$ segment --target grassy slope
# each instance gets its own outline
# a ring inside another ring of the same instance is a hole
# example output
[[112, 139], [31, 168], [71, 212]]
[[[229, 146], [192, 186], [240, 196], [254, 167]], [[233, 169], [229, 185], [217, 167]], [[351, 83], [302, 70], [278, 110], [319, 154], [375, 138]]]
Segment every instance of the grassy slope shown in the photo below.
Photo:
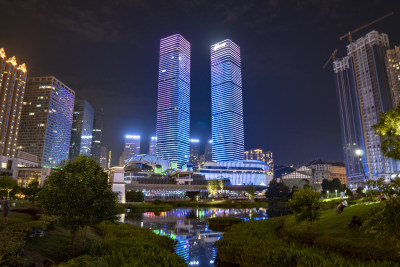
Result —
[[[70, 233], [62, 227], [57, 226], [54, 230], [47, 231], [44, 237], [37, 237], [28, 239], [24, 251], [24, 258], [26, 258], [29, 264], [41, 264], [44, 259], [48, 258], [57, 263], [71, 259], [72, 250], [71, 249], [71, 240]], [[95, 233], [95, 232], [92, 228], [88, 228], [86, 239], [86, 243], [87, 245], [96, 240], [102, 239], [101, 237]]]
[[[343, 213], [334, 216], [332, 209], [323, 211], [319, 220], [313, 224], [309, 235], [304, 224], [296, 224], [293, 216], [288, 216], [275, 219], [278, 220], [284, 220], [283, 227], [277, 227], [272, 222], [262, 221], [248, 223], [238, 226], [232, 226], [231, 230], [234, 230], [229, 235], [225, 234], [222, 240], [227, 237], [225, 241], [220, 242], [222, 248], [218, 247], [218, 253], [221, 258], [230, 259], [230, 254], [234, 254], [242, 248], [245, 249], [242, 254], [246, 252], [249, 245], [256, 243], [255, 249], [262, 247], [268, 248], [268, 243], [277, 238], [275, 230], [279, 229], [279, 236], [285, 240], [289, 241], [293, 244], [281, 241], [277, 247], [267, 252], [260, 252], [263, 256], [259, 259], [267, 262], [273, 258], [271, 255], [276, 254], [275, 249], [282, 246], [289, 248], [294, 245], [311, 249], [316, 252], [316, 255], [322, 255], [325, 253], [336, 253], [347, 258], [368, 260], [372, 259], [382, 259], [399, 262], [399, 254], [394, 245], [386, 240], [378, 239], [375, 233], [366, 233], [357, 228], [351, 228], [347, 226], [351, 220], [353, 215], [359, 216], [362, 220], [366, 219], [373, 208], [381, 204], [376, 204], [368, 205], [362, 204], [352, 206], [345, 208]], [[254, 239], [250, 240], [245, 240], [248, 235], [252, 235]], [[240, 263], [240, 259], [238, 261], [230, 263]], [[239, 238], [242, 234], [243, 231], [243, 238]], [[267, 229], [271, 227], [275, 229]]]

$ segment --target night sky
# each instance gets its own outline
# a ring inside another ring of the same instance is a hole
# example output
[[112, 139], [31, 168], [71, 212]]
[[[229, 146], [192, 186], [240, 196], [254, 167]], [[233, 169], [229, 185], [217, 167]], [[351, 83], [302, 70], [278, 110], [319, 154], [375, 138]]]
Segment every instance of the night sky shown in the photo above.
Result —
[[104, 107], [105, 115], [104, 145], [113, 152], [113, 164], [117, 163], [123, 149], [123, 138], [125, 134], [140, 134], [142, 138], [142, 152], [148, 152], [148, 136], [155, 134], [159, 43], [161, 38], [178, 33], [182, 34], [191, 44], [191, 136], [199, 138], [205, 143], [211, 136], [210, 45], [228, 38], [241, 46], [244, 105], [245, 149], [261, 148], [275, 152], [275, 161], [280, 164], [303, 163], [316, 158], [328, 160], [342, 160], [340, 128], [336, 96], [331, 65], [323, 71], [322, 66], [335, 48], [339, 49], [338, 56], [345, 56], [347, 41], [339, 41], [340, 36], [393, 10], [394, 15], [353, 36], [357, 38], [374, 29], [388, 34], [391, 46], [400, 45], [400, 1], [300, 0], [235, 1], [231, 0], [204, 1], [200, 0], [159, 1], [143, 0], [89, 1], [64, 1], [2, 0], [0, 4], [0, 46], [5, 49], [7, 56], [16, 56], [19, 63], [26, 62], [29, 76], [55, 76], [76, 92], [77, 98], [88, 100], [94, 108]]

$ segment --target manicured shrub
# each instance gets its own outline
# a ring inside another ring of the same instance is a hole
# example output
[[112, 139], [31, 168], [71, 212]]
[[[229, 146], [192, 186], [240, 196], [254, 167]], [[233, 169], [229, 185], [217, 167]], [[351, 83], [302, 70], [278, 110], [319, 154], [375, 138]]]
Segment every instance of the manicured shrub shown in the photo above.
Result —
[[127, 191], [126, 194], [126, 201], [129, 202], [143, 202], [144, 200], [144, 194], [140, 191]]
[[175, 241], [167, 237], [159, 236], [153, 233], [150, 229], [146, 229], [127, 224], [115, 223], [117, 224], [107, 223], [103, 223], [95, 227], [98, 233], [104, 237], [104, 239], [93, 243], [90, 247], [88, 255], [78, 257], [60, 266], [186, 266], [183, 258], [173, 253], [174, 249]]

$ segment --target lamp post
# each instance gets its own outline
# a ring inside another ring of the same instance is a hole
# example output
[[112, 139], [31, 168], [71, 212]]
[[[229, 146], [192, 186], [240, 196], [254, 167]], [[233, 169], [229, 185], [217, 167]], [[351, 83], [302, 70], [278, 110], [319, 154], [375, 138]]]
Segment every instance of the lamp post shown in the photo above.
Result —
[[335, 189], [336, 197], [337, 199], [337, 189]]
[[329, 198], [329, 190], [327, 190], [327, 198]]
[[362, 165], [362, 160], [361, 155], [362, 157], [363, 151], [361, 149], [357, 149], [356, 148], [355, 153], [359, 158], [361, 167], [363, 172], [364, 178], [364, 183], [367, 180], [363, 164]]

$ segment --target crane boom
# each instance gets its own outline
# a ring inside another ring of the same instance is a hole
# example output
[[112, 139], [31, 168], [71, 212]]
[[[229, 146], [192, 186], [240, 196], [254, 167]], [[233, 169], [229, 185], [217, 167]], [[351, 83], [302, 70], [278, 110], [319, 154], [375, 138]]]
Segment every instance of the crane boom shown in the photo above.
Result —
[[339, 38], [341, 40], [342, 40], [350, 35], [355, 33], [372, 25], [394, 14], [395, 13], [391, 12], [377, 19], [354, 30], [348, 33], [347, 33]]
[[326, 62], [323, 66], [323, 69], [325, 69], [328, 64], [331, 60], [335, 61], [336, 60], [336, 56], [335, 56], [338, 50], [336, 48], [334, 51]]

